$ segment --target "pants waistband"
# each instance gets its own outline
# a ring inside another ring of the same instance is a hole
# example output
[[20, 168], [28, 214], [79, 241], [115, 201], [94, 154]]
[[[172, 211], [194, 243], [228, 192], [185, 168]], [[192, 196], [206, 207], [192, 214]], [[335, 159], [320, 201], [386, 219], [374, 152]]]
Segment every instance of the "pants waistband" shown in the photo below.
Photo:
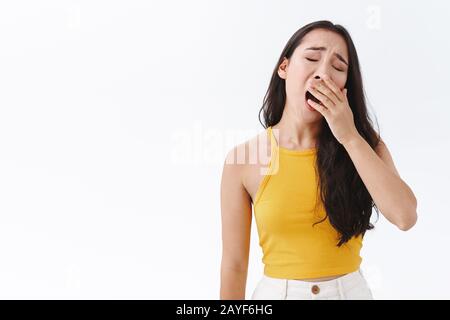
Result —
[[266, 275], [263, 275], [264, 280], [271, 283], [276, 286], [281, 286], [286, 285], [291, 288], [308, 289], [314, 286], [318, 286], [323, 289], [330, 288], [336, 288], [340, 286], [345, 289], [350, 289], [364, 281], [362, 271], [359, 269], [355, 271], [344, 275], [334, 279], [322, 281], [308, 281], [289, 279], [283, 279], [270, 277]]

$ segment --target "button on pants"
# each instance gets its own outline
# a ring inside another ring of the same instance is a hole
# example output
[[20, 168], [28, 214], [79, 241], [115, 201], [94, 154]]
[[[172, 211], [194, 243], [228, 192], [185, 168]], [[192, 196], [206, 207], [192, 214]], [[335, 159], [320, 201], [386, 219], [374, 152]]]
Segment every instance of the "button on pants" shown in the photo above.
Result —
[[251, 297], [252, 300], [343, 300], [373, 300], [372, 292], [361, 270], [361, 269], [334, 279], [330, 280], [313, 282], [307, 281], [287, 279], [274, 278], [263, 275], [261, 280], [257, 284]]

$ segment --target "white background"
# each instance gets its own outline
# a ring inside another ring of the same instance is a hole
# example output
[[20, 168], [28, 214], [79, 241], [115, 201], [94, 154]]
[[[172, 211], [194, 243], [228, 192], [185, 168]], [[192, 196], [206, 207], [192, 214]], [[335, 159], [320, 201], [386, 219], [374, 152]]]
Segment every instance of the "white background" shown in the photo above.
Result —
[[[314, 20], [327, 19], [344, 25], [351, 33], [359, 54], [368, 101], [401, 176], [413, 190], [418, 200], [418, 223], [410, 231], [402, 232], [380, 215], [374, 231], [369, 231], [364, 242], [362, 267], [376, 299], [450, 299], [449, 215], [449, 121], [449, 4], [444, 1], [172, 1], [31, 1], [1, 1], [0, 6], [0, 298], [201, 299], [219, 299], [221, 236], [219, 186], [224, 156], [230, 148], [263, 130], [257, 117], [273, 68], [286, 42], [298, 28]], [[248, 298], [262, 274], [261, 253], [253, 220], [251, 252], [247, 289]]]

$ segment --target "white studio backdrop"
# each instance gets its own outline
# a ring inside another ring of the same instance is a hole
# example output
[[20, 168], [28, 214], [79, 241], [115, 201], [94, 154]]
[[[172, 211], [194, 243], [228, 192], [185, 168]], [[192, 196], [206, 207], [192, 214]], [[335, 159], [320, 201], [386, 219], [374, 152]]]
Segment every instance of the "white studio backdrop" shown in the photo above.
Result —
[[[450, 242], [448, 201], [450, 121], [448, 85], [450, 47], [448, 39], [450, 5], [445, 1], [142, 1], [0, 1], [0, 299], [219, 299], [221, 245], [220, 204], [220, 178], [225, 155], [229, 149], [263, 130], [257, 116], [276, 61], [287, 40], [300, 27], [315, 20], [327, 19], [345, 26], [351, 33], [359, 54], [368, 101], [402, 178], [410, 185], [417, 197], [419, 220], [413, 229], [403, 233], [380, 215], [374, 230], [367, 233], [362, 251], [364, 271], [376, 299], [449, 299], [450, 265], [448, 246]], [[254, 219], [246, 296], [251, 294], [263, 270]]]

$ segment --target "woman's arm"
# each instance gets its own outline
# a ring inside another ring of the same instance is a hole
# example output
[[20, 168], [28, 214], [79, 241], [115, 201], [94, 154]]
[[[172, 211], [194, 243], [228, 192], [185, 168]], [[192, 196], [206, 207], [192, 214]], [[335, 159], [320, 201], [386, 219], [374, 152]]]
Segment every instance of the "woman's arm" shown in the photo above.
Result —
[[417, 222], [417, 201], [411, 189], [400, 177], [396, 171], [393, 162], [386, 145], [382, 142], [378, 144], [376, 153], [358, 132], [355, 126], [353, 114], [347, 98], [347, 88], [341, 89], [329, 76], [325, 75], [322, 80], [310, 84], [310, 90], [322, 103], [322, 105], [310, 100], [308, 100], [313, 107], [324, 116], [334, 136], [344, 146], [361, 178], [377, 207], [388, 220], [400, 229], [405, 231], [409, 229]]
[[344, 145], [344, 146], [352, 160], [361, 178], [372, 197], [377, 207], [387, 219], [401, 230], [405, 231], [411, 228], [416, 223], [417, 217], [417, 201], [411, 189], [400, 177], [396, 169], [391, 156], [384, 142], [380, 141], [375, 152], [359, 134]]
[[222, 250], [221, 273], [220, 299], [235, 299], [244, 300], [246, 285], [248, 266], [252, 213], [251, 200], [242, 183], [242, 177], [245, 164], [240, 164], [235, 162], [236, 147], [228, 153], [224, 164], [221, 183], [221, 210], [222, 232]]

